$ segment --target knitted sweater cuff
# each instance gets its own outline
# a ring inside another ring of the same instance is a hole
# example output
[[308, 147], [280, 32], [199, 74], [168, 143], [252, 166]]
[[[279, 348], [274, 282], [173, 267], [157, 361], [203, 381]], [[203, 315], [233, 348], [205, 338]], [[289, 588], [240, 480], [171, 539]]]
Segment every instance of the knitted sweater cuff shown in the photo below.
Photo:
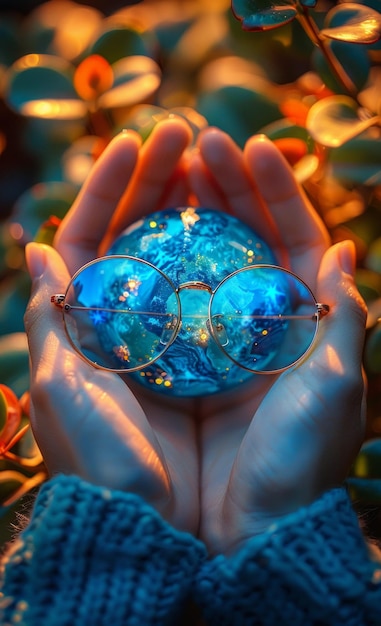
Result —
[[13, 623], [31, 626], [83, 626], [83, 624], [123, 626], [179, 623], [177, 616], [189, 594], [194, 574], [205, 554], [205, 548], [190, 535], [175, 530], [138, 496], [99, 488], [72, 476], [58, 476], [45, 484], [40, 490], [29, 525], [21, 534], [5, 558], [0, 603], [0, 624]]
[[270, 527], [267, 532], [252, 539], [232, 557], [218, 556], [204, 563], [197, 579], [197, 600], [208, 623], [220, 626], [236, 624], [243, 626], [291, 624], [295, 626], [316, 626], [322, 624], [333, 626], [364, 626], [380, 624], [381, 588], [381, 563], [372, 562], [356, 516], [344, 489], [335, 489], [325, 494], [310, 506], [302, 509]]

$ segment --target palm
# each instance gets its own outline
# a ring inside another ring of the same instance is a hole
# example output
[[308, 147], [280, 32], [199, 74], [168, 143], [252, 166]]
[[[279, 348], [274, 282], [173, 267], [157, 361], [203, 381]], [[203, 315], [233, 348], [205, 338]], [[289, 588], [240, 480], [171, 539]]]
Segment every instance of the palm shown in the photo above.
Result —
[[[361, 409], [363, 388], [358, 355], [342, 359], [340, 355], [348, 352], [344, 332], [339, 337], [330, 319], [326, 325], [326, 342], [319, 345], [305, 362], [277, 377], [256, 377], [227, 401], [212, 398], [204, 401], [201, 434], [202, 475], [201, 480], [201, 535], [212, 552], [230, 550], [248, 537], [263, 530], [273, 520], [316, 498], [321, 492], [344, 478], [361, 440], [361, 427], [358, 420]], [[220, 207], [248, 221], [272, 246], [280, 263], [286, 264], [316, 291], [320, 302], [335, 301], [337, 284], [342, 277], [331, 273], [329, 253], [320, 267], [321, 260], [328, 247], [327, 235], [322, 225], [302, 196], [290, 173], [268, 143], [255, 139], [247, 144], [243, 158], [233, 144], [216, 133], [201, 140], [201, 158], [194, 163], [191, 178], [202, 203]], [[348, 437], [338, 455], [337, 444], [344, 425], [335, 414], [341, 406], [349, 408], [340, 412], [348, 419]], [[348, 386], [340, 383], [352, 377], [354, 382], [348, 395]], [[215, 183], [210, 186], [211, 175]]]
[[[298, 489], [306, 468], [321, 464], [321, 450], [328, 450], [327, 464], [334, 463], [335, 452], [328, 442], [336, 427], [329, 404], [322, 404], [317, 388], [334, 380], [333, 372], [341, 372], [323, 346], [298, 368], [279, 377], [258, 376], [234, 393], [197, 400], [158, 400], [130, 382], [126, 385], [116, 374], [91, 374], [87, 365], [82, 380], [96, 380], [99, 384], [85, 390], [98, 431], [96, 437], [116, 475], [121, 476], [121, 488], [131, 488], [146, 497], [171, 523], [195, 533], [197, 528], [212, 551], [229, 549], [260, 529], [268, 517], [280, 515], [312, 496]], [[341, 278], [328, 276], [328, 260], [322, 270], [324, 277], [316, 281], [320, 262], [328, 246], [328, 238], [319, 220], [301, 195], [290, 171], [270, 143], [255, 139], [249, 141], [243, 154], [225, 134], [210, 130], [199, 138], [200, 154], [186, 160], [184, 150], [190, 138], [186, 125], [177, 119], [158, 127], [142, 149], [134, 134], [122, 136], [99, 163], [58, 233], [56, 244], [71, 273], [106, 250], [110, 243], [125, 226], [144, 215], [168, 206], [181, 206], [196, 198], [197, 204], [228, 211], [249, 224], [272, 248], [280, 265], [288, 266], [311, 286], [321, 301], [335, 301], [335, 291], [330, 283]], [[346, 446], [343, 463], [335, 475], [343, 474], [360, 437], [356, 431]], [[362, 391], [357, 386], [354, 401], [350, 401], [355, 416]], [[94, 439], [86, 418], [84, 431], [89, 445]], [[325, 395], [349, 403], [343, 388], [342, 398], [332, 391]], [[78, 356], [71, 372], [85, 367]], [[66, 273], [59, 288], [64, 290], [68, 280]], [[325, 427], [332, 420], [332, 427], [320, 428], [323, 414]], [[84, 445], [83, 453], [91, 460], [91, 456]], [[134, 485], [134, 471], [134, 467], [139, 480]], [[295, 390], [304, 389], [303, 398]], [[305, 481], [311, 492], [311, 480]], [[68, 360], [73, 356], [68, 347]], [[344, 365], [343, 377], [348, 374]]]
[[[82, 455], [89, 467], [80, 467], [80, 474], [102, 484], [131, 490], [140, 493], [156, 506], [164, 516], [177, 526], [195, 532], [198, 524], [198, 463], [195, 428], [190, 409], [183, 403], [165, 406], [131, 383], [125, 384], [118, 375], [107, 372], [98, 372], [86, 364], [68, 349], [65, 360], [61, 351], [61, 362], [75, 360], [76, 384], [71, 382], [72, 403], [78, 397], [86, 409], [81, 413], [76, 410], [72, 434], [68, 433], [77, 448], [74, 455]], [[181, 156], [190, 138], [186, 123], [174, 120], [159, 128], [141, 150], [139, 138], [133, 133], [120, 136], [96, 166], [88, 181], [58, 233], [56, 245], [71, 274], [88, 261], [102, 253], [123, 228], [143, 215], [165, 207], [186, 204], [189, 192], [182, 171]], [[54, 273], [62, 277], [60, 285], [56, 284], [55, 289], [64, 291], [70, 276], [62, 267]], [[49, 457], [49, 445], [42, 444], [42, 449]], [[134, 472], [142, 481], [134, 483]], [[104, 459], [102, 464], [95, 460], [100, 456]], [[50, 463], [55, 468], [56, 458]], [[163, 188], [167, 188], [169, 193], [163, 193]]]

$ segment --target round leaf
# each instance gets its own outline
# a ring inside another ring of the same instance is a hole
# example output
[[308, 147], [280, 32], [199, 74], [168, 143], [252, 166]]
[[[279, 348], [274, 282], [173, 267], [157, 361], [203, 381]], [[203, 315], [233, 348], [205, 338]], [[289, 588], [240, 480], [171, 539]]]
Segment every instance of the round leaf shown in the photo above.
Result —
[[197, 111], [206, 118], [209, 124], [220, 128], [232, 136], [239, 145], [243, 146], [250, 136], [277, 119], [281, 117], [278, 105], [264, 94], [242, 87], [232, 86], [222, 88], [212, 92], [201, 94], [196, 104]]
[[111, 64], [113, 64], [124, 57], [149, 55], [149, 49], [143, 37], [137, 31], [130, 27], [114, 25], [103, 32], [90, 48], [89, 53], [101, 55]]
[[270, 30], [286, 24], [292, 21], [297, 16], [297, 11], [292, 2], [284, 3], [280, 2], [276, 4], [270, 0], [232, 0], [232, 9], [236, 18], [240, 20], [244, 30], [257, 31], [261, 31]]
[[373, 187], [377, 185], [381, 184], [381, 139], [364, 138], [358, 137], [331, 151], [328, 161], [330, 174], [337, 179], [354, 184], [360, 184]]
[[[11, 333], [20, 332], [24, 329], [23, 318], [30, 294], [30, 280], [29, 275], [25, 272], [19, 272], [0, 283], [0, 327], [3, 334], [7, 334]], [[4, 382], [0, 377], [0, 381]]]
[[133, 56], [128, 58], [124, 58], [120, 60], [113, 65], [114, 79], [114, 86], [98, 98], [98, 105], [103, 108], [113, 108], [129, 106], [142, 102], [151, 97], [160, 85], [161, 79], [161, 71], [158, 65], [151, 58], [144, 56]]
[[86, 115], [87, 109], [84, 103], [79, 100], [72, 83], [73, 71], [71, 64], [57, 57], [45, 55], [30, 54], [21, 58], [10, 68], [6, 78], [6, 92], [5, 96], [8, 104], [18, 112], [27, 116], [52, 119], [81, 119]]
[[64, 179], [76, 187], [80, 188], [83, 184], [95, 162], [106, 147], [108, 142], [106, 139], [93, 135], [86, 135], [74, 141], [64, 153], [62, 157], [62, 164]]
[[40, 53], [49, 53], [71, 60], [77, 58], [92, 41], [102, 22], [102, 14], [94, 8], [89, 6], [84, 6], [70, 0], [56, 0], [52, 2], [44, 2], [33, 10], [25, 21], [25, 32], [27, 44], [27, 49]]
[[367, 81], [370, 69], [370, 62], [368, 53], [365, 46], [358, 45], [340, 41], [326, 40], [325, 44], [328, 51], [337, 61], [340, 67], [339, 71], [343, 78], [346, 84], [348, 80], [352, 83], [350, 87], [344, 87], [344, 82], [338, 79], [325, 57], [320, 49], [315, 49], [312, 58], [313, 62], [318, 73], [327, 87], [336, 93], [343, 93], [343, 91], [352, 93], [360, 91], [363, 88]]
[[361, 503], [367, 505], [381, 505], [381, 480], [351, 477], [345, 482], [348, 484], [349, 490], [352, 500], [358, 504]]
[[355, 275], [356, 283], [357, 287], [361, 295], [365, 301], [368, 307], [374, 301], [381, 297], [381, 275], [371, 270], [364, 268], [358, 268], [356, 271], [356, 277]]
[[336, 147], [340, 146], [361, 133], [368, 128], [376, 124], [379, 120], [378, 116], [369, 117], [368, 119], [360, 120], [358, 114], [358, 106], [356, 101], [346, 96], [332, 96], [323, 99], [315, 103], [311, 108], [307, 116], [306, 127], [316, 141], [327, 147]]
[[381, 274], [381, 237], [378, 237], [373, 241], [369, 247], [368, 252], [366, 258], [366, 266], [370, 269]]
[[23, 194], [17, 201], [12, 217], [12, 221], [20, 224], [24, 232], [24, 240], [29, 241], [34, 238], [40, 226], [45, 222], [53, 215], [59, 218], [63, 218], [73, 202], [77, 194], [77, 187], [68, 183], [62, 182], [49, 182], [37, 184]]
[[381, 37], [381, 14], [371, 8], [357, 4], [351, 3], [345, 3], [337, 6], [328, 12], [326, 23], [328, 26], [320, 31], [320, 35], [329, 38], [346, 42], [367, 44], [377, 42]]
[[364, 357], [364, 362], [367, 372], [370, 372], [374, 374], [381, 374], [381, 322], [372, 329], [368, 338], [365, 346]]
[[14, 391], [17, 397], [21, 397], [24, 392], [29, 388], [29, 354], [27, 341], [25, 332], [19, 332], [0, 336], [0, 380]]
[[288, 23], [295, 19], [297, 12], [295, 7], [289, 3], [283, 5], [264, 0], [233, 0], [232, 7], [234, 14], [240, 21], [244, 30], [258, 31], [271, 30]]
[[113, 84], [114, 78], [113, 71], [108, 61], [101, 56], [94, 54], [84, 59], [76, 69], [73, 80], [75, 89], [82, 100], [95, 101], [99, 95], [110, 89]]

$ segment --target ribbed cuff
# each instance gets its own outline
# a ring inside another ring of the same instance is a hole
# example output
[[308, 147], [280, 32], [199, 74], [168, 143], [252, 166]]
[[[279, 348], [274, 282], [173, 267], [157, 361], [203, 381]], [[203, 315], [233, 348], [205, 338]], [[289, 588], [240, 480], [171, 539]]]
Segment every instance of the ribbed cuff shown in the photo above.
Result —
[[15, 624], [29, 626], [111, 626], [132, 626], [170, 624], [179, 624], [178, 616], [190, 592], [195, 573], [205, 555], [205, 548], [190, 535], [175, 530], [138, 496], [95, 487], [75, 477], [59, 476], [43, 485], [38, 496], [30, 523], [11, 549], [5, 567], [0, 606], [1, 624]]
[[280, 624], [298, 626], [376, 626], [381, 624], [381, 564], [372, 562], [357, 519], [345, 490], [335, 489], [325, 494], [309, 507], [303, 508], [274, 525], [265, 533], [252, 539], [237, 553], [231, 557], [218, 556], [204, 563], [197, 578], [196, 600], [201, 607], [208, 624], [222, 626], [237, 624], [241, 626], [276, 626]]

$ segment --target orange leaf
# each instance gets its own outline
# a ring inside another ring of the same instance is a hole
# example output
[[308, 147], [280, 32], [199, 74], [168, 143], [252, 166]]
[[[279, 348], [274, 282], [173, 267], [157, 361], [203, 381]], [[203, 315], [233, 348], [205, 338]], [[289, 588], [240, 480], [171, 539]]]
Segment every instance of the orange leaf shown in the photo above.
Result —
[[82, 61], [76, 70], [74, 77], [74, 86], [80, 98], [87, 101], [94, 101], [103, 93], [112, 87], [114, 81], [114, 77], [112, 67], [105, 58], [99, 55], [91, 55]]
[[307, 154], [307, 147], [304, 141], [300, 139], [296, 138], [288, 137], [290, 138], [282, 138], [274, 140], [273, 142], [282, 153], [290, 164], [293, 166], [304, 156]]
[[0, 391], [5, 399], [7, 408], [6, 419], [5, 424], [0, 434], [0, 454], [17, 431], [21, 420], [21, 408], [17, 397], [11, 389], [4, 384], [0, 384]]
[[281, 103], [280, 104], [280, 109], [284, 117], [288, 118], [292, 122], [300, 126], [305, 126], [305, 123], [307, 116], [310, 107], [301, 101], [296, 99], [288, 99]]

